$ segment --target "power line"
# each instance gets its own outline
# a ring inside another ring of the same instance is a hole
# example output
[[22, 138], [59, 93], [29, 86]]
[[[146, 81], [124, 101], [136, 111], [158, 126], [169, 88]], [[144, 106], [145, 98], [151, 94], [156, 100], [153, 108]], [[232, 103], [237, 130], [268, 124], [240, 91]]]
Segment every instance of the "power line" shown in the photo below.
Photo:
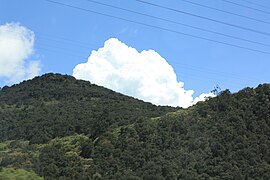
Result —
[[248, 0], [241, 0], [243, 1], [250, 4], [258, 6], [265, 8], [268, 7], [269, 9], [269, 6], [264, 5], [257, 3], [252, 2]]
[[62, 50], [67, 52], [71, 52], [75, 54], [79, 54], [85, 52], [89, 52], [89, 50], [83, 49], [81, 49], [77, 48], [77, 45], [75, 50], [73, 47], [75, 46], [64, 46], [64, 47], [62, 46], [60, 47], [52, 43], [49, 44], [44, 42], [38, 42], [37, 45], [40, 45], [44, 47], [50, 47], [50, 48]]
[[270, 44], [263, 43], [246, 39], [244, 38], [239, 37], [230, 35], [215, 31], [202, 28], [186, 24], [178, 22], [163, 18], [139, 12], [128, 9], [127, 9], [120, 7], [112, 5], [99, 2], [98, 2], [94, 0], [86, 0], [92, 3], [98, 4], [112, 8], [119, 9], [117, 10], [122, 10], [127, 12], [131, 12], [132, 13], [137, 14], [148, 17], [159, 20], [175, 24], [187, 27], [194, 29], [199, 30], [206, 32], [215, 34], [230, 38], [239, 40], [251, 43], [265, 46], [270, 47]]
[[82, 43], [79, 43], [74, 40], [75, 41], [69, 40], [70, 41], [65, 41], [53, 38], [54, 37], [47, 36], [43, 36], [37, 35], [37, 38], [38, 40], [53, 41], [57, 43], [63, 43], [67, 44], [76, 45], [76, 47], [84, 48], [85, 49], [89, 49], [90, 47], [94, 47], [92, 46], [86, 46]]
[[227, 0], [220, 0], [226, 2], [227, 3], [234, 4], [234, 5], [242, 7], [256, 11], [267, 14], [270, 14], [270, 12], [255, 8], [241, 4], [237, 3]]
[[[216, 74], [219, 73], [228, 75], [227, 71], [226, 73], [224, 72], [222, 72], [215, 71], [215, 73], [214, 70], [208, 69], [208, 72], [207, 69], [204, 70], [200, 70], [200, 71], [209, 73], [213, 74], [214, 73]], [[192, 66], [193, 68], [188, 67], [191, 69], [198, 70], [199, 69], [203, 69], [200, 67]], [[231, 74], [231, 76], [238, 77], [239, 79], [239, 75], [233, 74]], [[181, 65], [189, 66], [191, 65], [182, 64]], [[72, 41], [74, 40], [68, 39], [71, 41]], [[180, 65], [181, 64], [177, 63], [178, 64]], [[249, 80], [251, 80], [250, 78]]]
[[86, 59], [84, 58], [88, 59], [85, 57], [79, 56], [76, 54], [70, 53], [70, 51], [64, 51], [66, 50], [61, 51], [54, 49], [48, 49], [48, 47], [38, 46], [37, 45], [37, 50], [42, 49], [40, 50], [46, 51], [52, 53], [60, 54], [63, 55], [67, 56], [71, 56], [81, 59]]
[[212, 39], [199, 36], [186, 33], [158, 26], [148, 24], [141, 22], [135, 21], [120, 17], [107, 14], [83, 8], [62, 3], [53, 1], [51, 0], [43, 0], [45, 1], [63, 6], [65, 6], [70, 8], [79, 10], [83, 11], [97, 14], [108, 17], [124, 21], [149, 27], [165, 31], [169, 32], [186, 36], [190, 37], [207, 41], [225, 45], [238, 48], [247, 50], [260, 53], [266, 54], [270, 55], [270, 53], [265, 51], [254, 49], [242, 46], [229, 43]]
[[[141, 0], [134, 0], [136, 1], [145, 4], [160, 8], [172, 11], [183, 14], [190, 16], [196, 17], [202, 19], [211, 21], [217, 23], [229, 26], [240, 29], [248, 31], [255, 33], [261, 34], [266, 36], [270, 36], [270, 33], [253, 29], [251, 28], [246, 27], [233, 24], [222, 21], [221, 21], [214, 19], [199, 15], [198, 15], [184, 11], [183, 11], [176, 9], [165, 6], [160, 5], [148, 2]], [[227, 0], [222, 0], [225, 1]]]
[[[183, 1], [187, 3], [188, 3], [198, 6], [206, 8], [217, 11], [228, 14], [236, 16], [250, 20], [251, 20], [262, 23], [269, 24], [270, 26], [270, 22], [258, 19], [243, 15], [227, 11], [213, 7], [212, 7], [205, 5], [194, 2], [187, 0], [181, 0]], [[244, 1], [246, 0], [242, 0]]]
[[74, 43], [78, 43], [85, 46], [94, 46], [92, 45], [96, 46], [96, 44], [85, 42], [74, 40], [69, 39], [65, 37], [53, 35], [50, 35], [46, 33], [40, 32], [34, 32], [40, 36], [45, 36], [53, 38], [56, 38], [63, 41], [68, 41]]
[[213, 69], [205, 68], [202, 69], [202, 67], [191, 65], [186, 64], [177, 62], [172, 63], [179, 66], [185, 67], [185, 69], [193, 70], [197, 72], [202, 72], [206, 73], [220, 76], [227, 77], [229, 76], [234, 78], [235, 79], [250, 81], [257, 81], [259, 80], [254, 78], [248, 77], [244, 77], [246, 78], [241, 77], [241, 75], [237, 74], [233, 74], [231, 73], [229, 74], [226, 72], [217, 71]]

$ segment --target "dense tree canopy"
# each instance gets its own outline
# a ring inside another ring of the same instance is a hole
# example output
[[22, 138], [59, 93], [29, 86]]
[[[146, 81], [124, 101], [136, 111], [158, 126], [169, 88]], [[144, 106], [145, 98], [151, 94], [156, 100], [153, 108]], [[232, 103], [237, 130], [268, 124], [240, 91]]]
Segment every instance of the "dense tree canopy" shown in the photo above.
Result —
[[4, 86], [0, 94], [0, 126], [1, 130], [0, 157], [0, 168], [3, 168], [2, 172], [8, 173], [6, 167], [17, 169], [23, 169], [28, 172], [34, 172], [45, 179], [200, 179], [270, 179], [270, 84], [259, 85], [256, 89], [246, 88], [232, 95], [228, 90], [222, 92], [216, 97], [197, 104], [187, 109], [154, 106], [94, 85], [84, 81], [76, 81], [73, 77], [49, 74], [9, 88]]

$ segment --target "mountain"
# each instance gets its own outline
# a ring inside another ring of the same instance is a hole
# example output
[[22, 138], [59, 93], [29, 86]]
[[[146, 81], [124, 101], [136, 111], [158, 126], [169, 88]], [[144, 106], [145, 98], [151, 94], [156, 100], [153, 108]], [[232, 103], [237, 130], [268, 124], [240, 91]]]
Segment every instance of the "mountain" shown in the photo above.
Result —
[[78, 81], [71, 77], [57, 74], [48, 74], [11, 87], [4, 87], [0, 94], [0, 122], [1, 126], [0, 161], [0, 179], [11, 174], [25, 174], [25, 176], [48, 179], [163, 179], [270, 179], [270, 84], [261, 84], [256, 88], [246, 88], [232, 95], [228, 90], [221, 92], [218, 96], [199, 103], [187, 109], [156, 106], [119, 94], [107, 89], [82, 81]]
[[97, 137], [111, 127], [116, 127], [127, 124], [132, 123], [141, 117], [154, 117], [166, 114], [166, 113], [177, 109], [170, 107], [160, 107], [120, 94], [108, 89], [92, 84], [86, 81], [77, 80], [71, 76], [56, 74], [46, 74], [44, 75], [11, 87], [3, 87], [0, 93], [0, 141], [12, 139], [21, 139], [28, 140], [32, 143], [44, 143], [54, 138], [77, 134], [83, 134], [93, 138]]

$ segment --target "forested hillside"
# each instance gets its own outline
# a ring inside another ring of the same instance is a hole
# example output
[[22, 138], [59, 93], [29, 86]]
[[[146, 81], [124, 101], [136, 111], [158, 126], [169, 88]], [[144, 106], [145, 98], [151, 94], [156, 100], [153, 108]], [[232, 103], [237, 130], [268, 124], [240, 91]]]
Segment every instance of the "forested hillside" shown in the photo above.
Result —
[[98, 137], [110, 127], [116, 127], [135, 122], [135, 120], [141, 117], [154, 117], [166, 114], [168, 112], [175, 111], [175, 108], [169, 107], [158, 107], [142, 101], [116, 93], [108, 89], [91, 84], [86, 81], [80, 81], [71, 76], [65, 76], [58, 74], [47, 74], [11, 87], [4, 87], [0, 92], [0, 141], [12, 139], [21, 139], [28, 140], [32, 143], [44, 143], [54, 138], [77, 134], [83, 134], [93, 138]]
[[78, 81], [69, 76], [48, 74], [9, 88], [5, 86], [0, 92], [0, 126], [1, 130], [0, 157], [0, 178], [20, 174], [30, 177], [50, 179], [168, 179], [270, 179], [270, 84], [259, 85], [256, 89], [246, 88], [232, 95], [228, 90], [222, 92], [216, 97], [197, 104], [187, 109], [164, 107], [158, 107], [114, 92], [83, 81]]

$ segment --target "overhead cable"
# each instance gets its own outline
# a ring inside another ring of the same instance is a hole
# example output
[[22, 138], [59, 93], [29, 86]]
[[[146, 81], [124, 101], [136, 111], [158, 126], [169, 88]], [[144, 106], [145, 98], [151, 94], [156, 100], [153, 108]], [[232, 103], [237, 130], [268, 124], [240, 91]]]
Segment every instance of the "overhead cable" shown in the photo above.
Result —
[[213, 7], [202, 4], [195, 2], [194, 2], [187, 0], [181, 0], [181, 1], [192, 4], [198, 6], [206, 8], [217, 11], [228, 14], [236, 16], [250, 20], [251, 20], [262, 23], [269, 24], [270, 26], [270, 22], [268, 21], [266, 21], [258, 19], [252, 17], [239, 14], [232, 12], [227, 11]]
[[270, 12], [269, 11], [265, 11], [260, 9], [255, 8], [245, 5], [238, 3], [228, 0], [220, 0], [225, 2], [228, 3], [241, 7], [249, 9], [263, 13], [268, 14], [270, 14]]
[[226, 34], [219, 32], [203, 28], [186, 24], [179, 22], [163, 18], [147, 14], [131, 10], [109, 4], [102, 3], [94, 0], [86, 0], [92, 3], [98, 4], [109, 7], [124, 11], [129, 12], [140, 15], [148, 17], [159, 20], [175, 24], [183, 26], [194, 29], [199, 30], [210, 33], [220, 35], [225, 37], [229, 37], [230, 38], [239, 40], [251, 43], [265, 46], [270, 47], [270, 44], [268, 44], [251, 40], [232, 35]]
[[[251, 4], [265, 8], [269, 8], [269, 6], [264, 5], [257, 3], [252, 2], [254, 1], [245, 0], [241, 0], [247, 3]], [[268, 0], [268, 2], [269, 2], [269, 1]]]
[[186, 33], [170, 29], [154, 25], [152, 25], [141, 22], [128, 19], [103, 13], [87, 9], [84, 8], [58, 2], [50, 0], [43, 0], [45, 1], [67, 7], [83, 11], [97, 14], [108, 17], [124, 21], [128, 22], [145, 26], [161, 30], [173, 33], [190, 37], [207, 41], [225, 45], [238, 48], [247, 50], [260, 53], [266, 54], [270, 55], [270, 53], [265, 51], [260, 50], [242, 46], [229, 43], [212, 39], [196, 35]]
[[145, 4], [160, 8], [172, 11], [194, 17], [210, 21], [221, 24], [236, 28], [248, 31], [259, 34], [267, 36], [270, 36], [270, 33], [246, 27], [233, 24], [218, 20], [210, 18], [203, 16], [188, 12], [172, 8], [166, 6], [158, 5], [160, 4], [151, 3], [146, 1], [140, 0], [134, 0], [136, 1]]

